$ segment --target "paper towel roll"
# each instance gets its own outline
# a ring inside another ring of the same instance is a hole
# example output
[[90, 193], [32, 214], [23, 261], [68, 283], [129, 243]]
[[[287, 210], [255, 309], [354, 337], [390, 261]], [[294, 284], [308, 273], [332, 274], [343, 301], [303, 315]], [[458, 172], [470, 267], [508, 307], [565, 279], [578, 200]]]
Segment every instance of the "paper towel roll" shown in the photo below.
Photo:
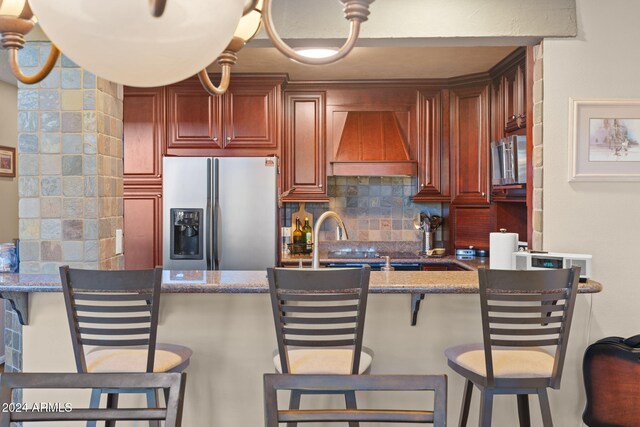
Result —
[[512, 269], [512, 255], [518, 248], [518, 233], [508, 233], [501, 230], [501, 232], [490, 233], [490, 269]]

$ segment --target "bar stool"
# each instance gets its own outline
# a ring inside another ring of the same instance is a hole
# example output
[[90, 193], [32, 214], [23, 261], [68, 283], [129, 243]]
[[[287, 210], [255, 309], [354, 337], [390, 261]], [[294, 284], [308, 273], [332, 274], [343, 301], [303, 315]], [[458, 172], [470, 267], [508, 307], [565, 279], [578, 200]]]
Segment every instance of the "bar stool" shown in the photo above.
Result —
[[[10, 373], [0, 375], [0, 404], [7, 409], [0, 412], [0, 427], [8, 427], [14, 422], [34, 421], [38, 422], [103, 420], [109, 423], [113, 423], [118, 420], [126, 421], [147, 420], [164, 421], [164, 427], [180, 427], [182, 416], [186, 373], [120, 374], [113, 373], [93, 374], [61, 373]], [[37, 389], [88, 389], [113, 389], [117, 388], [138, 389], [161, 389], [168, 395], [165, 408], [90, 409], [61, 407], [61, 410], [33, 411], [19, 410], [22, 406], [12, 403], [12, 390]]]
[[[368, 266], [354, 269], [323, 269], [319, 270], [272, 268], [268, 268], [268, 279], [278, 346], [278, 352], [273, 361], [277, 372], [287, 374], [362, 374], [369, 371], [373, 358], [373, 351], [362, 346], [369, 282], [370, 270]], [[345, 391], [338, 394], [344, 394], [347, 408], [352, 409], [357, 408], [355, 391]], [[301, 396], [305, 391], [292, 390], [290, 400], [290, 409], [299, 408]], [[358, 426], [358, 422], [350, 422], [350, 427]], [[291, 422], [288, 427], [295, 427], [296, 423]]]
[[[310, 375], [264, 374], [265, 427], [278, 427], [280, 422], [296, 421], [303, 422], [351, 422], [356, 421], [390, 423], [415, 423], [432, 424], [436, 427], [445, 427], [447, 411], [447, 375]], [[277, 390], [289, 390], [293, 391], [299, 389], [317, 392], [337, 391], [346, 392], [365, 391], [434, 391], [434, 410], [366, 409], [362, 410], [352, 409], [343, 410], [329, 409], [299, 410], [278, 410]]]
[[[76, 366], [78, 373], [181, 372], [189, 365], [192, 350], [181, 345], [156, 343], [162, 273], [161, 269], [118, 271], [107, 271], [72, 269], [67, 266], [61, 266], [60, 271]], [[91, 398], [91, 408], [99, 407], [101, 394], [107, 393], [107, 408], [117, 408], [118, 394], [130, 392], [125, 389], [94, 389]], [[157, 391], [149, 389], [146, 393], [149, 407], [157, 407]], [[95, 427], [95, 421], [89, 421], [86, 427]], [[149, 425], [158, 426], [158, 422], [152, 421]], [[93, 347], [86, 351], [87, 346]]]
[[447, 349], [445, 353], [450, 367], [466, 379], [459, 426], [467, 426], [471, 396], [474, 384], [481, 390], [480, 427], [491, 426], [493, 396], [499, 394], [516, 394], [520, 426], [530, 426], [528, 394], [538, 394], [544, 427], [553, 426], [547, 392], [547, 387], [559, 389], [564, 363], [580, 273], [579, 266], [570, 269], [541, 271], [478, 270], [484, 343], [459, 346]]

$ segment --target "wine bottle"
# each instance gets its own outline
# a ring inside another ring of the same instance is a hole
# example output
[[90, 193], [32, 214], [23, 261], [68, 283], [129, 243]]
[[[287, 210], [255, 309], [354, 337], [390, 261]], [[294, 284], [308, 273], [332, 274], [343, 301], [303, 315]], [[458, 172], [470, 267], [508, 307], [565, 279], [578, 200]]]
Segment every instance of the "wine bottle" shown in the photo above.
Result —
[[306, 243], [308, 246], [312, 245], [312, 240], [313, 232], [312, 228], [309, 223], [309, 218], [305, 216], [305, 222], [302, 231], [305, 237]]
[[[293, 243], [296, 248], [297, 249], [302, 248], [306, 243], [305, 238], [300, 226], [301, 226], [300, 218], [296, 216], [296, 227], [294, 231], [293, 232]], [[302, 246], [297, 246], [300, 245]]]

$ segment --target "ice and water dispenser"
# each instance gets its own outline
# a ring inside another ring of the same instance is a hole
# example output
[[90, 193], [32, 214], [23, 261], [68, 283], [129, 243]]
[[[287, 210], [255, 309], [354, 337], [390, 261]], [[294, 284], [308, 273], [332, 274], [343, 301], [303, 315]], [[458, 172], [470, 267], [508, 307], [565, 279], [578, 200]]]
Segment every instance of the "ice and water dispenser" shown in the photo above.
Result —
[[170, 210], [171, 218], [171, 248], [170, 259], [203, 259], [203, 253], [204, 229], [203, 224], [204, 218], [203, 213], [203, 209], [180, 209], [176, 208]]

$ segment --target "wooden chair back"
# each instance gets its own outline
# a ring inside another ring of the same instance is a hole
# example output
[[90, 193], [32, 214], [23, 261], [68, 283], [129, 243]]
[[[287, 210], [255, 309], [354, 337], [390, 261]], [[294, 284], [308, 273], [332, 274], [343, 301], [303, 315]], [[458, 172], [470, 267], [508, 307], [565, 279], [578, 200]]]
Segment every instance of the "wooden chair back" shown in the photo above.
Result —
[[[359, 422], [400, 423], [417, 423], [432, 424], [436, 427], [445, 427], [447, 411], [447, 375], [302, 375], [280, 374], [264, 374], [265, 427], [278, 427], [279, 423], [288, 422]], [[321, 393], [334, 391], [343, 392], [368, 391], [434, 391], [434, 410], [364, 409], [325, 409], [301, 410], [297, 409], [279, 410], [277, 395], [278, 390], [301, 390]]]
[[63, 265], [60, 270], [64, 296], [77, 370], [80, 374], [88, 371], [85, 358], [85, 346], [126, 347], [147, 346], [148, 350], [146, 372], [153, 372], [157, 332], [159, 303], [162, 273], [161, 269], [114, 271], [72, 269]]
[[323, 269], [319, 270], [274, 268], [268, 268], [268, 278], [282, 373], [289, 373], [288, 347], [296, 347], [328, 348], [333, 347], [351, 347], [353, 351], [351, 373], [358, 375], [367, 302], [370, 272], [370, 266], [352, 269]]
[[[7, 409], [0, 412], [0, 427], [9, 427], [12, 422], [41, 421], [90, 421], [94, 420], [117, 421], [131, 420], [144, 421], [164, 421], [166, 427], [181, 427], [186, 375], [185, 373], [151, 373], [133, 374], [95, 373], [89, 374], [67, 373], [8, 373], [0, 375], [0, 404]], [[142, 393], [149, 389], [164, 389], [166, 398], [166, 408], [108, 408], [104, 409], [96, 408], [89, 409], [72, 407], [50, 408], [38, 411], [23, 411], [20, 404], [12, 404], [13, 390], [20, 389], [103, 389], [140, 389]]]
[[494, 346], [519, 348], [555, 346], [554, 363], [550, 386], [559, 389], [580, 275], [580, 267], [574, 267], [570, 269], [535, 271], [498, 270], [478, 269], [479, 278], [482, 320], [487, 379], [489, 385], [495, 385], [492, 350]]

